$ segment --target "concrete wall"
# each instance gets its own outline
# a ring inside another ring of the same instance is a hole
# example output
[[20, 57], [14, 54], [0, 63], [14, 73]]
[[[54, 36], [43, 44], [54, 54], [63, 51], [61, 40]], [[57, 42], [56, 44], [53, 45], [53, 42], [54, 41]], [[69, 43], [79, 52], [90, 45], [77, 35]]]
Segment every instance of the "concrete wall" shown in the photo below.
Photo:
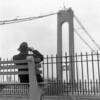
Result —
[[[45, 96], [41, 98], [43, 99], [41, 100], [100, 100], [100, 96]], [[29, 100], [29, 97], [28, 96], [24, 97], [26, 96], [8, 96], [4, 95], [6, 96], [0, 96], [0, 100]], [[34, 98], [33, 100], [35, 100]]]
[[50, 96], [52, 97], [48, 96], [50, 97], [46, 96], [48, 97], [45, 96], [42, 100], [100, 100], [100, 96]]
[[0, 100], [29, 100], [29, 97], [16, 96], [10, 96], [4, 95], [6, 96], [0, 96]]

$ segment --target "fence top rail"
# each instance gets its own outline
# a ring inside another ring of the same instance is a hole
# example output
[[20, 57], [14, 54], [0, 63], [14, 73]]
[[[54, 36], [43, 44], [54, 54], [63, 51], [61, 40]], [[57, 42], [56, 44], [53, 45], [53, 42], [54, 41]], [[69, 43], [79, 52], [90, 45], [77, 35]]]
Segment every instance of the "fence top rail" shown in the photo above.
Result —
[[[87, 52], [85, 53], [80, 52], [82, 53], [76, 53], [73, 55], [68, 55], [66, 52], [65, 55], [61, 56], [56, 55], [54, 56], [55, 55], [48, 56], [50, 55], [44, 56], [44, 60], [48, 59], [57, 58], [63, 58], [70, 57], [74, 57], [78, 56], [76, 57], [81, 56], [98, 56], [96, 55], [100, 56], [100, 53], [98, 51], [95, 53], [92, 52], [90, 53]], [[2, 60], [1, 59], [0, 64], [9, 64], [12, 63], [10, 64], [19, 63], [27, 63], [29, 61], [27, 60], [10, 60], [6, 59], [8, 60]], [[36, 57], [35, 62], [37, 62], [38, 58], [37, 59]]]
[[70, 57], [74, 57], [78, 56], [76, 57], [85, 56], [100, 56], [100, 53], [98, 52], [94, 53], [90, 52], [92, 53], [85, 52], [87, 53], [81, 53], [83, 52], [79, 53], [75, 53], [74, 55], [68, 55], [66, 52], [65, 55], [61, 56], [56, 55], [52, 55], [48, 56], [50, 55], [44, 56], [44, 60], [49, 59], [56, 58], [54, 59], [59, 58], [63, 58]]
[[0, 75], [24, 75], [29, 74], [28, 71], [23, 71], [17, 72], [19, 71], [12, 71], [14, 72], [11, 71], [9, 72], [0, 72]]
[[15, 82], [10, 82], [6, 81], [8, 82], [0, 82], [0, 85], [29, 85], [29, 83], [25, 83]]
[[28, 68], [28, 65], [2, 65], [4, 66], [0, 66], [0, 70], [7, 69], [7, 70], [10, 69], [23, 69], [24, 67], [24, 69]]
[[13, 64], [18, 63], [16, 64], [21, 63], [27, 63], [29, 61], [25, 60], [13, 60], [15, 61], [11, 60], [7, 60], [5, 61], [0, 61], [0, 64]]
[[[27, 58], [26, 60], [0, 60], [0, 64], [13, 64], [24, 63], [28, 63], [28, 62]], [[35, 63], [38, 63], [38, 58], [36, 58], [34, 59]]]

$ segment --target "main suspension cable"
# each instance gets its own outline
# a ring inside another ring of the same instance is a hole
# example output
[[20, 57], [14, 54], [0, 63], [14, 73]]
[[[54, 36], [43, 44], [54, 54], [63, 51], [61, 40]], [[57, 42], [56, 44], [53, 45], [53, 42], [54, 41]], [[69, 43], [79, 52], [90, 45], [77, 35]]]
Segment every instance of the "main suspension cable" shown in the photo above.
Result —
[[10, 20], [6, 20], [0, 21], [0, 25], [10, 24], [15, 23], [23, 22], [33, 20], [39, 19], [50, 16], [57, 14], [57, 12], [53, 13], [52, 13], [44, 15], [34, 17], [22, 18], [18, 19], [18, 18]]
[[83, 39], [76, 29], [74, 29], [74, 31], [77, 35], [88, 47], [89, 48], [93, 51], [91, 52], [95, 52], [95, 50]]
[[100, 47], [92, 37], [86, 29], [82, 24], [78, 18], [74, 15], [75, 20], [76, 20], [83, 30], [88, 36], [91, 40], [96, 46], [100, 51]]

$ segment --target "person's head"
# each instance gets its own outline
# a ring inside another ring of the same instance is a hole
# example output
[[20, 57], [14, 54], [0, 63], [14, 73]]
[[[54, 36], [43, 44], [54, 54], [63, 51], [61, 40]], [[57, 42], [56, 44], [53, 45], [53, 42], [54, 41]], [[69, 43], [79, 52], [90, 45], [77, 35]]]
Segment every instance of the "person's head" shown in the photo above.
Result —
[[28, 46], [27, 42], [22, 42], [19, 47], [18, 50], [22, 53], [28, 53]]

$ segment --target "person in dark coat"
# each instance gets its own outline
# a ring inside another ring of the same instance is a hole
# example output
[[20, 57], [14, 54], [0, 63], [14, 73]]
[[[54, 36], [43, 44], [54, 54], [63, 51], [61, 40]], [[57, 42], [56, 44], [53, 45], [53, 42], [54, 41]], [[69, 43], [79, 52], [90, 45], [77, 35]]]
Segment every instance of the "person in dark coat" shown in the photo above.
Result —
[[[13, 56], [13, 60], [16, 60], [14, 61], [19, 60], [26, 60], [27, 56], [31, 56], [30, 55], [34, 57], [34, 58], [38, 60], [35, 60], [36, 68], [36, 74], [37, 82], [43, 82], [43, 79], [40, 72], [42, 72], [38, 69], [42, 66], [38, 67], [39, 64], [40, 66], [40, 62], [43, 61], [43, 55], [37, 50], [33, 50], [32, 48], [28, 47], [28, 46], [27, 42], [23, 42], [20, 44], [20, 48], [19, 46], [18, 50], [20, 53], [16, 55]], [[23, 74], [19, 75], [20, 82], [23, 83], [28, 83], [29, 81], [29, 75], [27, 74], [21, 75]], [[24, 68], [22, 69], [18, 69], [19, 73], [21, 71], [28, 71], [28, 68]], [[17, 65], [27, 65], [27, 63], [14, 63]], [[33, 53], [29, 54], [29, 51]]]

